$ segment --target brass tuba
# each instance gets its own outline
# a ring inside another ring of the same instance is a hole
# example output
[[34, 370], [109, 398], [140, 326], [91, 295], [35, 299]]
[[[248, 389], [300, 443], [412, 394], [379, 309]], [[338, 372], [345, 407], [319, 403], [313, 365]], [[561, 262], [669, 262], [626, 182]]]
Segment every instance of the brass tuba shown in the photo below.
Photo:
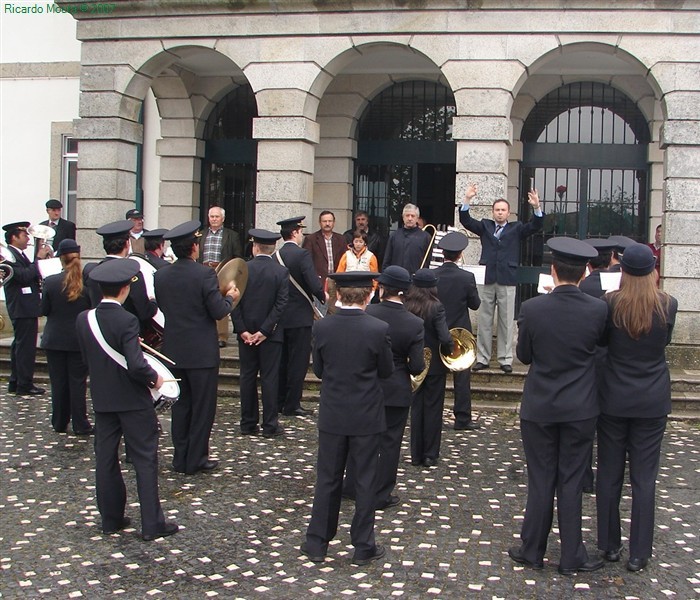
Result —
[[[4, 262], [0, 262], [0, 288], [10, 281], [14, 275], [14, 270], [10, 264]], [[0, 330], [3, 330], [5, 326], [5, 321], [4, 317], [0, 313]], [[0, 256], [0, 260], [3, 260]]]
[[476, 359], [476, 340], [472, 333], [464, 328], [457, 327], [449, 330], [454, 343], [454, 349], [452, 354], [446, 355], [441, 350], [440, 355], [442, 363], [452, 372], [464, 371], [470, 368]]
[[426, 377], [429, 369], [432, 357], [432, 353], [430, 348], [426, 347], [423, 349], [425, 364], [425, 368], [417, 375], [410, 375], [412, 391], [414, 393], [419, 389]]
[[46, 242], [50, 242], [55, 237], [56, 233], [55, 229], [49, 226], [37, 224], [38, 225], [32, 225], [27, 229], [27, 233], [34, 237], [34, 260], [36, 261], [39, 250], [43, 247], [48, 247], [50, 251], [48, 257], [53, 257], [54, 253], [53, 248]]

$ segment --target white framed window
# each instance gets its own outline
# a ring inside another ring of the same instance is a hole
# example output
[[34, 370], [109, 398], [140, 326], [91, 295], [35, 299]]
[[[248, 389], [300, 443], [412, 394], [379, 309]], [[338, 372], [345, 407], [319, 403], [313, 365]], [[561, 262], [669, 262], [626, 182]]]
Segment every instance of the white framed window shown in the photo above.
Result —
[[76, 212], [77, 188], [78, 164], [78, 141], [70, 135], [63, 134], [62, 139], [61, 186], [61, 197], [60, 199], [64, 206], [64, 217], [71, 221], [75, 222]]

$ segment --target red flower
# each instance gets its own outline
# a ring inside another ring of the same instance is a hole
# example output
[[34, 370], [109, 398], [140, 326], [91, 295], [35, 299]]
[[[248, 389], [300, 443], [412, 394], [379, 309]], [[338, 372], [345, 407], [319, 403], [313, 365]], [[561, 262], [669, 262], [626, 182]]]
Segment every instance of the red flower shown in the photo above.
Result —
[[563, 185], [559, 185], [556, 189], [556, 193], [562, 195], [567, 191], [567, 187]]

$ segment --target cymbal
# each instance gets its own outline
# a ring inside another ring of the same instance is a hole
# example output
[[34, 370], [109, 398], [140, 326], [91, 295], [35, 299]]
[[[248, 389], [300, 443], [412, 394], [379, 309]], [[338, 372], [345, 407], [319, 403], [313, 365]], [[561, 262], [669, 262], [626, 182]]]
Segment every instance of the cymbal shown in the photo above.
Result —
[[222, 295], [225, 295], [230, 282], [234, 282], [240, 292], [240, 296], [238, 300], [234, 302], [234, 308], [243, 296], [247, 285], [248, 277], [248, 270], [246, 262], [240, 258], [234, 258], [218, 266], [216, 270], [216, 273]]

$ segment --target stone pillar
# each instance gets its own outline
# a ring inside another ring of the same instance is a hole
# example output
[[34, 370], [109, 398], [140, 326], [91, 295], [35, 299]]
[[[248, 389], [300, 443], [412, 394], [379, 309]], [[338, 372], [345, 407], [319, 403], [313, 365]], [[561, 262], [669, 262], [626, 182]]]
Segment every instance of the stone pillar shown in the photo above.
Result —
[[319, 141], [319, 128], [317, 123], [305, 117], [281, 117], [271, 116], [255, 118], [253, 125], [253, 138], [258, 140], [258, 169], [256, 199], [256, 227], [277, 230], [276, 221], [288, 217], [303, 215], [310, 217], [313, 194], [314, 148]]
[[156, 142], [156, 154], [161, 157], [160, 168], [159, 209], [159, 227], [170, 228], [188, 220], [199, 218], [201, 167], [201, 160], [204, 156], [205, 150], [205, 141], [191, 137], [164, 137]]

